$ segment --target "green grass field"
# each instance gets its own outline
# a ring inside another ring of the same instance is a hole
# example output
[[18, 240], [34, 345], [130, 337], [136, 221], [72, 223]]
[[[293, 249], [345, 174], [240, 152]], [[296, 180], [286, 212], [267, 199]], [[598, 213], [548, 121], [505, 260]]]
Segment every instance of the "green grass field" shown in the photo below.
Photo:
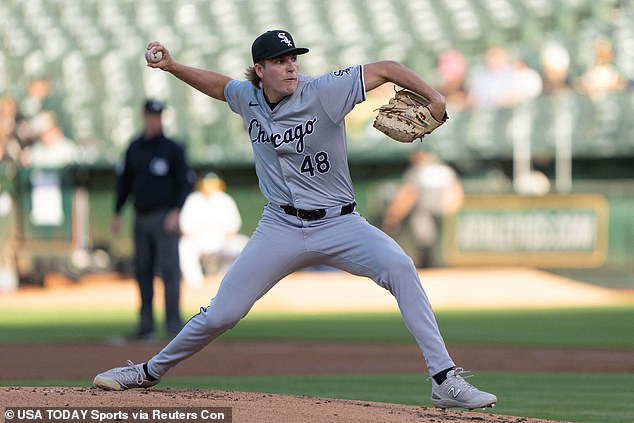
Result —
[[[630, 349], [634, 355], [634, 333], [631, 329], [634, 318], [634, 309], [620, 307], [595, 309], [530, 310], [437, 312], [439, 324], [448, 344], [524, 346], [564, 346], [569, 348]], [[495, 392], [499, 398], [499, 404], [493, 413], [579, 422], [613, 423], [634, 421], [634, 372], [624, 373], [478, 373], [472, 381], [479, 387]], [[204, 378], [189, 379], [167, 378], [161, 386], [246, 391], [317, 396], [429, 406], [429, 382], [419, 375], [333, 375], [329, 376], [311, 376]], [[231, 341], [277, 340], [285, 341], [414, 343], [397, 313], [316, 315], [254, 313], [242, 321], [235, 329], [224, 335], [220, 342]], [[133, 312], [62, 312], [20, 313], [16, 310], [0, 310], [0, 344], [14, 342], [99, 342], [128, 332], [134, 325], [136, 317]], [[4, 380], [1, 385], [62, 385], [85, 386], [87, 381], [42, 381], [14, 382]]]
[[[443, 311], [437, 313], [438, 322], [447, 344], [479, 345], [548, 346], [590, 348], [634, 348], [634, 331], [631, 326], [634, 321], [634, 307], [615, 307], [613, 308], [537, 310], [477, 311]], [[253, 313], [240, 322], [236, 328], [223, 335], [222, 340], [241, 341], [269, 340], [331, 342], [361, 342], [412, 343], [413, 339], [397, 313], [349, 314], [287, 314]], [[17, 342], [97, 342], [131, 332], [135, 324], [136, 314], [132, 312], [93, 311], [89, 312], [65, 311], [26, 313], [13, 310], [0, 310], [0, 343]]]

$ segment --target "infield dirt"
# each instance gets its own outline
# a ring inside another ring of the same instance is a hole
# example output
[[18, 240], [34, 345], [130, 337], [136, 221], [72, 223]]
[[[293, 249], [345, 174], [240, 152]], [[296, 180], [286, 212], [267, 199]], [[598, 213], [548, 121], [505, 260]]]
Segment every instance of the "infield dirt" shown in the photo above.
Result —
[[544, 420], [488, 414], [484, 412], [445, 411], [431, 408], [363, 401], [351, 401], [301, 396], [292, 396], [236, 392], [169, 389], [151, 389], [139, 391], [111, 392], [101, 391], [91, 388], [0, 387], [0, 395], [2, 406], [18, 407], [22, 406], [35, 407], [114, 407], [188, 407], [230, 407], [232, 411], [232, 422], [237, 423], [330, 423], [334, 422], [349, 423], [374, 423], [391, 422], [395, 423], [416, 422], [422, 423], [435, 422], [480, 422], [503, 423], [548, 422]]

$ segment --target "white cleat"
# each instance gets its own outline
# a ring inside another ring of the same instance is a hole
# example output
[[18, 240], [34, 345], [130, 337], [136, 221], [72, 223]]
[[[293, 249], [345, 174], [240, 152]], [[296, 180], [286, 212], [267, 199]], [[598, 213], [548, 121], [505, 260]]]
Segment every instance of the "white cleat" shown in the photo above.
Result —
[[160, 379], [153, 381], [148, 380], [143, 369], [143, 364], [134, 364], [132, 361], [128, 360], [128, 366], [115, 368], [99, 374], [94, 378], [93, 385], [98, 388], [106, 390], [114, 390], [119, 391], [136, 388], [147, 388], [155, 385], [159, 383]]
[[497, 401], [497, 397], [495, 395], [479, 390], [465, 380], [460, 374], [465, 373], [463, 368], [458, 367], [452, 370], [447, 373], [447, 379], [439, 386], [432, 377], [432, 390], [431, 401], [434, 406], [442, 409], [451, 408], [462, 408], [470, 410], [478, 408], [486, 409], [488, 407], [492, 408]]

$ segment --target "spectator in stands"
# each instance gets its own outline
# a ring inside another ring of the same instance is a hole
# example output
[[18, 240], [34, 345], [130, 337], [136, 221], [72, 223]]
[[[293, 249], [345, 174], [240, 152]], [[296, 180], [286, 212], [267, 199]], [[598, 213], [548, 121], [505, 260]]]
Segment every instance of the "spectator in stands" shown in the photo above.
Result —
[[20, 111], [28, 118], [33, 118], [41, 112], [45, 111], [45, 101], [49, 95], [50, 87], [48, 81], [39, 78], [31, 81], [28, 86], [26, 95], [22, 100], [20, 104]]
[[70, 120], [65, 113], [62, 105], [63, 97], [60, 93], [56, 93], [51, 84], [46, 78], [35, 78], [28, 84], [26, 96], [21, 101], [19, 106], [21, 114], [27, 119], [31, 119], [43, 112], [54, 112], [57, 119], [57, 124], [61, 129], [63, 133], [72, 136], [72, 129], [69, 124]]
[[242, 223], [241, 217], [237, 205], [231, 196], [225, 192], [225, 183], [216, 173], [207, 173], [198, 183], [197, 191], [192, 192], [187, 198], [181, 211], [180, 218], [181, 238], [179, 246], [180, 263], [184, 281], [192, 285], [202, 285], [204, 278], [204, 272], [201, 263], [201, 257], [206, 256], [212, 259], [217, 266], [217, 271], [223, 272], [237, 256], [243, 248], [248, 240], [246, 236], [238, 233]]
[[563, 44], [557, 41], [551, 40], [544, 44], [540, 53], [540, 58], [542, 69], [544, 88], [544, 93], [551, 95], [556, 95], [565, 94], [570, 92], [570, 81], [569, 77], [570, 63], [570, 56], [568, 51]]
[[17, 161], [12, 152], [12, 146], [16, 140], [15, 134], [17, 117], [17, 106], [15, 101], [10, 95], [3, 95], [0, 99], [0, 159], [5, 160]]
[[33, 132], [37, 137], [35, 143], [24, 151], [22, 155], [22, 164], [26, 166], [41, 167], [61, 167], [77, 161], [79, 157], [79, 151], [76, 144], [65, 136], [58, 124], [54, 112], [41, 112], [29, 121]]
[[474, 69], [468, 82], [470, 103], [472, 103], [474, 108], [488, 110], [502, 108], [506, 108], [514, 106], [516, 101], [515, 90], [515, 81], [516, 73], [506, 49], [500, 46], [492, 46], [486, 50], [484, 57], [484, 65]]
[[604, 98], [606, 94], [624, 90], [626, 85], [624, 78], [613, 62], [613, 50], [611, 41], [606, 38], [601, 38], [596, 41], [594, 48], [594, 62], [576, 82], [576, 86], [579, 92], [589, 95], [593, 100], [600, 100]]
[[514, 77], [515, 81], [514, 86], [514, 97], [511, 103], [518, 104], [537, 98], [542, 93], [543, 87], [542, 78], [538, 71], [530, 67], [522, 57], [518, 57], [513, 61], [514, 69]]
[[21, 157], [23, 148], [31, 142], [32, 136], [32, 131], [28, 121], [20, 112], [16, 101], [12, 96], [5, 94], [0, 99], [0, 151], [2, 160], [8, 160], [14, 163], [19, 164], [23, 162]]
[[382, 227], [389, 234], [393, 236], [400, 232], [403, 221], [408, 217], [411, 230], [418, 253], [417, 265], [424, 268], [439, 266], [436, 256], [438, 233], [442, 226], [442, 218], [458, 211], [462, 205], [464, 197], [463, 187], [455, 171], [448, 165], [444, 163], [433, 153], [421, 151], [416, 151], [410, 156], [411, 166], [405, 173], [400, 187], [386, 211], [383, 220]]
[[440, 80], [437, 90], [446, 97], [447, 106], [455, 110], [462, 110], [468, 106], [468, 95], [465, 78], [466, 76], [466, 62], [462, 53], [456, 50], [451, 50], [441, 54], [438, 59], [437, 69]]

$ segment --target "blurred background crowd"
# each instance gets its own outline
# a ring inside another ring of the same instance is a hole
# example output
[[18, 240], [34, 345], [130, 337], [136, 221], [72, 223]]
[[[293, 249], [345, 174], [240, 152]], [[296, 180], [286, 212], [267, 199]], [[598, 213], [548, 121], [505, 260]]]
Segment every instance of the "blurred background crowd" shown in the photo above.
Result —
[[[144, 67], [143, 50], [148, 40], [161, 40], [179, 60], [241, 78], [248, 63], [249, 40], [266, 28], [284, 26], [314, 53], [301, 59], [301, 71], [315, 75], [340, 67], [382, 59], [396, 59], [415, 69], [447, 96], [452, 119], [437, 144], [438, 153], [448, 160], [468, 160], [471, 154], [502, 158], [511, 154], [511, 145], [497, 134], [508, 132], [513, 110], [521, 107], [535, 128], [531, 137], [534, 152], [544, 156], [553, 155], [552, 132], [559, 130], [555, 117], [560, 113], [571, 114], [574, 153], [581, 156], [631, 154], [634, 149], [631, 122], [620, 117], [631, 115], [634, 74], [634, 9], [631, 1], [601, 0], [520, 1], [516, 0], [381, 0], [317, 1], [239, 0], [117, 1], [7, 0], [0, 5], [2, 51], [0, 55], [0, 149], [3, 158], [25, 166], [38, 164], [41, 149], [57, 156], [46, 164], [115, 162], [138, 127], [138, 106], [148, 94], [169, 102], [165, 122], [168, 132], [187, 141], [189, 157], [197, 161], [250, 161], [249, 143], [235, 142], [241, 136], [240, 123], [228, 111], [159, 72], [151, 72]], [[362, 107], [350, 118], [351, 156], [370, 157], [383, 136], [370, 129], [374, 113], [371, 107]], [[377, 103], [384, 102], [389, 92], [374, 93]], [[551, 96], [566, 96], [566, 101], [549, 102]], [[284, 21], [274, 18], [281, 11]]]

